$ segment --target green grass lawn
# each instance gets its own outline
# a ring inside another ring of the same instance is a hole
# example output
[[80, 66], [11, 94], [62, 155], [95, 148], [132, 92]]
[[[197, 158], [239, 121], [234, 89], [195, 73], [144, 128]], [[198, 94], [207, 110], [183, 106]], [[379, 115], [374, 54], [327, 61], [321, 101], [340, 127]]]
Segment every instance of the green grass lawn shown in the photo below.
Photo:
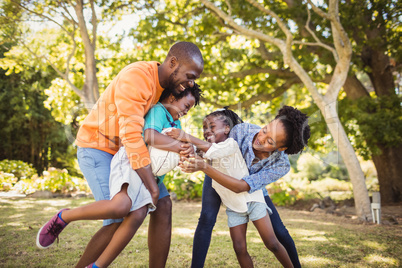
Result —
[[[277, 208], [281, 217], [295, 241], [303, 267], [402, 267], [402, 227], [398, 225], [388, 226], [384, 225], [360, 224], [354, 220], [343, 217]], [[61, 234], [59, 243], [46, 250], [36, 249], [35, 240], [38, 229], [61, 208], [81, 206], [94, 200], [85, 198], [77, 199], [70, 198], [60, 199], [6, 198], [0, 196], [0, 267], [73, 267], [79, 258], [91, 236], [102, 226], [101, 221], [81, 221], [70, 224]], [[167, 267], [190, 267], [192, 247], [192, 239], [201, 207], [200, 203], [175, 202], [173, 206], [173, 229], [172, 240]], [[205, 267], [239, 267], [232, 247], [226, 220], [225, 209], [221, 209], [214, 231]], [[110, 267], [148, 267], [147, 232], [148, 218], [131, 242]], [[256, 267], [280, 267], [279, 263], [274, 257], [264, 246], [255, 228], [250, 223], [248, 234], [248, 248]]]

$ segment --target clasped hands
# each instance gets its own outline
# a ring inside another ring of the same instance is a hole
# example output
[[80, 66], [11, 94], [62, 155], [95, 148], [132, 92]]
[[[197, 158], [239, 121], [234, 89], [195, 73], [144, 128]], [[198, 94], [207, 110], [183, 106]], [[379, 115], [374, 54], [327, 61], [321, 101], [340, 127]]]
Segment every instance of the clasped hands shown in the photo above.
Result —
[[179, 152], [181, 157], [179, 162], [179, 166], [183, 172], [188, 173], [192, 173], [198, 171], [203, 171], [206, 167], [206, 162], [194, 152], [193, 145], [189, 143], [190, 137], [189, 139], [188, 134], [180, 129], [173, 129], [165, 134], [170, 137], [185, 143], [181, 147], [185, 149]]

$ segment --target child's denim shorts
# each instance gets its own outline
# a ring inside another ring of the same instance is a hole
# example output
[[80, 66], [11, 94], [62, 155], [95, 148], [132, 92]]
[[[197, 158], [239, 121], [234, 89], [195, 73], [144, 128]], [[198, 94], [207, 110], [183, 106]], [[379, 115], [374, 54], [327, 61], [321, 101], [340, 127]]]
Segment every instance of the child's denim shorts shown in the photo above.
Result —
[[228, 208], [226, 209], [226, 213], [228, 217], [228, 224], [229, 228], [244, 224], [250, 221], [255, 221], [260, 219], [266, 216], [268, 211], [269, 216], [272, 212], [270, 208], [268, 207], [266, 203], [254, 202], [250, 202], [246, 204], [248, 208], [247, 212], [242, 213], [236, 212]]

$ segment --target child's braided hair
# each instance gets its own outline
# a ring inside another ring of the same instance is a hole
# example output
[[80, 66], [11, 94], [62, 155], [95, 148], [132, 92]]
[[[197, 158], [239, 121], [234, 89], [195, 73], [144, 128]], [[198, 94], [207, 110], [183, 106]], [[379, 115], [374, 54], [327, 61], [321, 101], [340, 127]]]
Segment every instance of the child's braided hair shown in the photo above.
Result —
[[284, 106], [279, 110], [278, 114], [274, 119], [279, 119], [282, 123], [285, 129], [286, 135], [285, 147], [287, 147], [284, 153], [291, 154], [296, 154], [303, 151], [304, 148], [307, 144], [308, 140], [310, 137], [310, 127], [308, 124], [308, 116], [295, 108], [290, 106]]
[[224, 107], [224, 108], [217, 110], [207, 115], [206, 117], [213, 116], [213, 117], [217, 117], [221, 120], [232, 129], [234, 126], [243, 122], [239, 116], [233, 111], [229, 109], [227, 108], [229, 107]]

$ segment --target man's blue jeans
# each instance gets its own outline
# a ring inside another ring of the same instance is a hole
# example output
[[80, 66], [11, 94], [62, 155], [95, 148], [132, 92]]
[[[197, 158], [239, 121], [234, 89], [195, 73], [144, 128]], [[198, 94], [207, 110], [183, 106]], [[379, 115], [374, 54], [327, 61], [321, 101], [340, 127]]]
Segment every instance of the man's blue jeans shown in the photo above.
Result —
[[[193, 240], [193, 251], [191, 268], [203, 267], [211, 240], [212, 231], [214, 227], [221, 203], [220, 197], [212, 187], [212, 178], [205, 176], [203, 187], [202, 200], [202, 207], [200, 216]], [[268, 206], [273, 212], [270, 218], [275, 233], [278, 239], [285, 248], [295, 268], [300, 266], [301, 268], [296, 248], [293, 240], [283, 223], [278, 213], [269, 196], [265, 196], [265, 200]]]

